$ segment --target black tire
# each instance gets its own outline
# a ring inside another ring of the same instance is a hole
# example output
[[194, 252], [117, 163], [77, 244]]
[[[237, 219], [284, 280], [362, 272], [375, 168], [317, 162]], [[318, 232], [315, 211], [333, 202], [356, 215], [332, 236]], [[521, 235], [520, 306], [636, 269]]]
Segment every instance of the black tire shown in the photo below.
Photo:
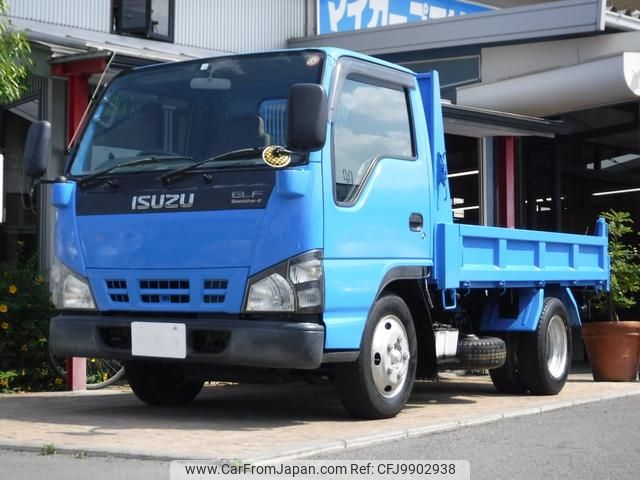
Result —
[[527, 391], [527, 387], [522, 382], [518, 357], [519, 351], [519, 334], [505, 334], [500, 336], [505, 342], [507, 350], [507, 354], [504, 364], [500, 367], [488, 370], [494, 386], [500, 393], [511, 394], [522, 394]]
[[492, 368], [504, 364], [506, 357], [506, 350], [505, 343], [502, 339], [494, 337], [486, 337], [480, 338], [472, 336], [461, 338], [458, 342], [457, 352], [458, 364], [454, 367], [457, 369], [479, 369]]
[[[537, 395], [554, 395], [560, 392], [566, 382], [570, 369], [572, 353], [572, 338], [567, 311], [562, 301], [554, 297], [546, 297], [536, 331], [522, 336], [520, 362], [522, 381], [531, 393]], [[554, 351], [560, 352], [553, 356]], [[554, 363], [553, 358], [558, 358]]]
[[198, 395], [204, 385], [204, 381], [186, 378], [183, 368], [178, 365], [149, 362], [136, 362], [125, 362], [125, 368], [130, 387], [138, 398], [149, 405], [158, 406], [175, 406], [188, 404]]
[[[356, 417], [367, 419], [377, 419], [395, 417], [406, 404], [414, 384], [417, 361], [417, 342], [411, 313], [404, 301], [396, 295], [384, 295], [375, 302], [365, 326], [358, 360], [352, 363], [337, 365], [335, 373], [336, 383], [344, 405], [349, 413]], [[385, 379], [380, 377], [380, 372], [386, 371], [387, 366], [403, 369], [405, 373], [389, 380], [389, 385], [381, 389], [377, 386], [383, 384]], [[380, 342], [388, 337], [390, 339], [403, 330], [405, 334], [399, 333], [395, 344]], [[388, 348], [374, 348], [374, 332], [378, 347], [386, 346]], [[374, 376], [379, 380], [377, 385]], [[402, 334], [404, 338], [400, 341]]]

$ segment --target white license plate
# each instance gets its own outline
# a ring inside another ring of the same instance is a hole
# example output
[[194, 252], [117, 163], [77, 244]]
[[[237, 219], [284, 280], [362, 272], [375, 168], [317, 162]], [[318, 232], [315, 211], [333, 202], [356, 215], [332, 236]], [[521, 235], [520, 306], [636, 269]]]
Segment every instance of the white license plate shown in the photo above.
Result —
[[186, 324], [172, 323], [132, 322], [131, 327], [132, 355], [137, 356], [167, 358], [186, 358]]

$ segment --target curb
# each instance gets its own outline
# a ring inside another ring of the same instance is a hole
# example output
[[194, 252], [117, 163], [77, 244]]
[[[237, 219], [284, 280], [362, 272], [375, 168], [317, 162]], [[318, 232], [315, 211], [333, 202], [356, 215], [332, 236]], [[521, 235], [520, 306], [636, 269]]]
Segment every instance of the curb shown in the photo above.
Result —
[[466, 418], [449, 422], [422, 427], [416, 427], [408, 429], [396, 430], [383, 434], [377, 434], [351, 438], [323, 444], [311, 445], [303, 448], [275, 453], [271, 455], [264, 455], [244, 460], [248, 463], [261, 464], [276, 463], [299, 459], [323, 453], [379, 444], [394, 440], [424, 437], [465, 427], [470, 427], [492, 423], [502, 420], [545, 413], [566, 408], [634, 396], [640, 396], [640, 391], [629, 391], [576, 400], [556, 402], [552, 404], [501, 413]]
[[[73, 455], [82, 453], [93, 457], [108, 458], [115, 458], [135, 460], [142, 460], [163, 461], [168, 462], [181, 459], [188, 460], [202, 460], [201, 456], [196, 456], [167, 452], [160, 454], [150, 450], [103, 448], [97, 449], [69, 446], [55, 447], [55, 454], [62, 454]], [[24, 442], [13, 442], [0, 439], [0, 450], [23, 452], [41, 453], [46, 443]]]
[[[566, 408], [634, 396], [640, 396], [640, 390], [636, 390], [568, 401], [561, 401], [538, 407], [530, 407], [518, 410], [472, 417], [466, 417], [461, 419], [432, 425], [395, 430], [384, 433], [379, 433], [347, 438], [307, 445], [302, 447], [268, 453], [242, 460], [257, 465], [290, 461], [332, 452], [381, 444], [389, 441], [422, 437], [466, 427], [470, 427], [497, 422], [501, 420], [540, 414]], [[173, 460], [202, 460], [201, 456], [186, 455], [166, 451], [161, 454], [149, 450], [104, 448], [96, 449], [71, 446], [56, 448], [56, 453], [72, 455], [82, 453], [96, 457], [108, 457], [128, 459], [160, 461], [169, 462]], [[0, 449], [38, 453], [42, 451], [44, 444], [29, 442], [16, 442], [0, 439]]]

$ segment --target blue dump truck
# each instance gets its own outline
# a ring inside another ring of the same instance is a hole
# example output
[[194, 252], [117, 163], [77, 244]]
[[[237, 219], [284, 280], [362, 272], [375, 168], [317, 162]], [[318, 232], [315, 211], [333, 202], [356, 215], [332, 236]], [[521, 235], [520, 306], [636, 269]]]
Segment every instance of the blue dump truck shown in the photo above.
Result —
[[[123, 362], [131, 388], [142, 401], [152, 405], [183, 405], [194, 399], [207, 380], [244, 381], [325, 377], [334, 380], [347, 410], [359, 418], [394, 417], [406, 404], [416, 379], [435, 379], [440, 369], [488, 369], [498, 391], [556, 395], [566, 382], [572, 355], [572, 329], [582, 325], [574, 291], [609, 289], [607, 225], [598, 220], [593, 237], [453, 223], [437, 72], [418, 75], [405, 68], [352, 52], [335, 49], [306, 49], [220, 57], [138, 68], [116, 76], [102, 92], [77, 143], [72, 146], [64, 176], [49, 180], [57, 219], [54, 262], [51, 273], [51, 290], [60, 314], [51, 320], [50, 345], [57, 356], [116, 358]], [[25, 157], [28, 175], [39, 179], [45, 172], [50, 133], [48, 124], [37, 123], [28, 136]]]

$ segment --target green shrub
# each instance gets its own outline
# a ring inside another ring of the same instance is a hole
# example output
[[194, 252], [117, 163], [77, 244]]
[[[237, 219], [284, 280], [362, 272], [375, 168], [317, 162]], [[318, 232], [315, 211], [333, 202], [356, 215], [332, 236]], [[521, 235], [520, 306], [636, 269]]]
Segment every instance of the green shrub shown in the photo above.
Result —
[[20, 248], [16, 261], [0, 265], [0, 392], [48, 390], [61, 389], [64, 383], [51, 366], [48, 359], [48, 345], [47, 341], [49, 321], [55, 311], [50, 299], [50, 293], [44, 278], [39, 271], [37, 256], [25, 257]]
[[609, 236], [609, 250], [611, 273], [611, 291], [601, 293], [593, 299], [593, 305], [597, 312], [611, 320], [618, 320], [618, 311], [633, 307], [637, 302], [637, 298], [640, 291], [640, 255], [636, 243], [627, 241], [635, 238], [634, 222], [629, 212], [622, 211], [610, 210], [600, 214], [607, 220]]

